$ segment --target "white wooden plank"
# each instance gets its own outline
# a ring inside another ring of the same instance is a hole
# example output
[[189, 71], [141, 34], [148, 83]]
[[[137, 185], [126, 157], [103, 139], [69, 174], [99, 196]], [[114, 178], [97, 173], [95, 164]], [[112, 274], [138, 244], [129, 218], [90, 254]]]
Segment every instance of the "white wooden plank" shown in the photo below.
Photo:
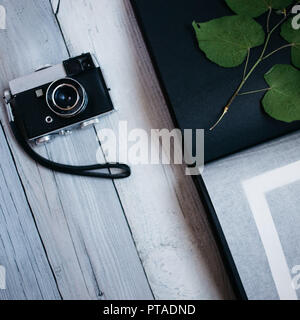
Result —
[[0, 300], [11, 299], [60, 299], [59, 292], [55, 282], [54, 276], [50, 267], [29, 206], [12, 158], [1, 126], [0, 128], [0, 152], [1, 156], [0, 167], [0, 265], [6, 269], [6, 290], [0, 290]]
[[[159, 299], [215, 299], [232, 297], [231, 289], [207, 222], [201, 202], [190, 177], [184, 176], [184, 168], [177, 166], [160, 166], [137, 166], [133, 168], [133, 176], [125, 181], [115, 183], [132, 231], [155, 297]], [[58, 19], [72, 56], [89, 50], [97, 54], [109, 87], [112, 88], [111, 94], [113, 101], [119, 112], [102, 121], [97, 129], [112, 128], [117, 132], [119, 120], [128, 120], [128, 128], [158, 129], [165, 128], [172, 129], [173, 125], [159, 87], [151, 64], [130, 5], [129, 0], [66, 0], [61, 1]]]
[[[112, 181], [73, 177], [54, 173], [35, 164], [32, 160], [27, 158], [16, 145], [7, 126], [7, 120], [2, 111], [2, 118], [25, 189], [34, 216], [58, 284], [62, 297], [68, 299], [151, 299], [152, 295], [128, 227], [126, 220]], [[0, 81], [0, 92], [6, 87], [9, 80], [33, 71], [36, 67], [50, 63], [58, 63], [68, 56], [63, 40], [48, 1], [18, 0], [2, 1], [7, 10], [8, 18], [7, 30], [0, 39], [1, 52]], [[40, 148], [41, 153], [64, 163], [94, 163], [98, 146], [95, 133], [92, 129], [76, 133], [71, 137], [59, 139], [45, 148]]]

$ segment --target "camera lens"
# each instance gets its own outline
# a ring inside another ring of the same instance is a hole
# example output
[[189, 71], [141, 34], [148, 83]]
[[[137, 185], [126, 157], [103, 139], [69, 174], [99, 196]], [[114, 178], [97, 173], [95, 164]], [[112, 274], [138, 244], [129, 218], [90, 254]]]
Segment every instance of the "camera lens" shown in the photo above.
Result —
[[85, 90], [79, 82], [73, 79], [69, 78], [65, 78], [54, 82], [50, 85], [47, 91], [46, 97], [47, 103], [49, 107], [53, 112], [62, 117], [71, 117], [76, 115], [83, 111], [87, 105], [88, 99], [87, 95]]
[[72, 86], [67, 84], [62, 84], [61, 86], [57, 87], [53, 93], [53, 99], [55, 103], [59, 108], [64, 109], [72, 109], [76, 104], [79, 98], [79, 96], [78, 92], [75, 87]]

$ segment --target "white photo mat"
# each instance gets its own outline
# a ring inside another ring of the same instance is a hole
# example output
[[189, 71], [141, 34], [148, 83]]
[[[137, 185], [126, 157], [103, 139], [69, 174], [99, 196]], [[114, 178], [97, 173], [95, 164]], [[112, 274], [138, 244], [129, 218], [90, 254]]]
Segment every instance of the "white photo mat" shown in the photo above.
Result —
[[[295, 133], [207, 165], [204, 171], [203, 178], [207, 188], [233, 257], [247, 295], [249, 299], [266, 299], [297, 300], [300, 296], [299, 288], [295, 284], [293, 270], [299, 270], [295, 267], [300, 266], [300, 237], [291, 237], [282, 246], [282, 239], [290, 233], [291, 228], [300, 223], [300, 205], [298, 209], [297, 197], [289, 197], [289, 193], [300, 193], [300, 166], [300, 133]], [[283, 229], [281, 225], [279, 233], [277, 221], [285, 221]], [[277, 198], [269, 197], [274, 191], [278, 191]], [[298, 264], [291, 266], [291, 261]]]

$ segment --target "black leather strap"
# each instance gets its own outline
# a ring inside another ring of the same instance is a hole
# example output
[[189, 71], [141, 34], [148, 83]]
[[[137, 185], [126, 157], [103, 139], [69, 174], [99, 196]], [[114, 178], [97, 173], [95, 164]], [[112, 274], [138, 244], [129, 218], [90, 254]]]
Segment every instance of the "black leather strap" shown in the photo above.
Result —
[[[129, 177], [131, 174], [131, 170], [129, 166], [125, 164], [118, 163], [112, 164], [114, 163], [99, 164], [80, 166], [76, 166], [64, 164], [57, 163], [43, 157], [34, 151], [30, 145], [25, 138], [25, 136], [21, 127], [16, 120], [11, 122], [10, 121], [11, 128], [14, 135], [19, 144], [28, 155], [34, 160], [41, 165], [51, 170], [67, 174], [81, 176], [101, 178], [108, 179], [123, 179]], [[110, 173], [110, 169], [116, 169], [120, 172], [116, 173]], [[96, 170], [103, 170], [108, 168], [109, 173], [100, 172]]]

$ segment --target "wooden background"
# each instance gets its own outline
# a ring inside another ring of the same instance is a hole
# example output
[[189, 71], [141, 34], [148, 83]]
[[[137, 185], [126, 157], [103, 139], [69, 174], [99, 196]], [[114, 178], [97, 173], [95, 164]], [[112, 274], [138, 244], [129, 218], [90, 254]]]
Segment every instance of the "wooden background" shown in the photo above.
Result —
[[[0, 155], [0, 264], [7, 269], [7, 290], [0, 290], [0, 299], [231, 299], [233, 295], [197, 192], [190, 177], [185, 176], [183, 167], [161, 165], [133, 167], [133, 175], [129, 179], [120, 181], [109, 181], [68, 176], [52, 172], [37, 165], [23, 154], [15, 142], [8, 127], [6, 115], [1, 101]], [[100, 62], [114, 105], [120, 111], [102, 119], [100, 124], [89, 130], [75, 132], [72, 136], [60, 138], [37, 151], [44, 155], [59, 162], [81, 164], [95, 162], [99, 144], [96, 138], [96, 131], [105, 128], [118, 129], [119, 120], [127, 120], [129, 128], [158, 129], [165, 128], [172, 129], [173, 125], [163, 98], [130, 4], [128, 0], [9, 0], [0, 0], [7, 13], [6, 30], [0, 30], [0, 92], [8, 87], [8, 81], [31, 72], [46, 64], [57, 64], [67, 57], [90, 51], [96, 54]]]

